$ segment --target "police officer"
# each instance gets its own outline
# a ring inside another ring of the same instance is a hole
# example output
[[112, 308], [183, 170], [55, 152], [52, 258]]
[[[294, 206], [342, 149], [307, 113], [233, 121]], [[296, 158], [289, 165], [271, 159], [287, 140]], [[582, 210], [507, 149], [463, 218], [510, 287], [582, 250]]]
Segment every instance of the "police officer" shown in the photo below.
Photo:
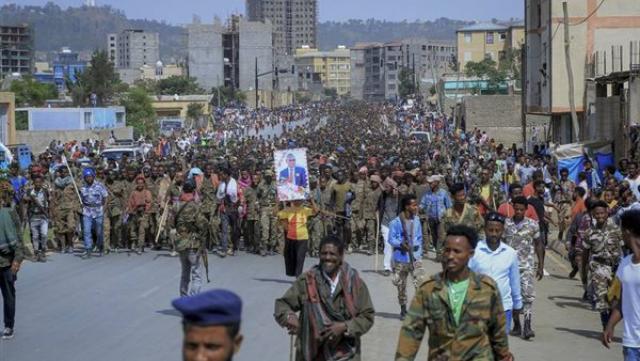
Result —
[[214, 361], [230, 361], [240, 349], [243, 339], [240, 329], [242, 308], [242, 300], [234, 293], [227, 290], [218, 289], [205, 292], [194, 296], [184, 297], [174, 300], [172, 304], [183, 316], [183, 330], [184, 334], [182, 351], [183, 361], [197, 361], [201, 360]]

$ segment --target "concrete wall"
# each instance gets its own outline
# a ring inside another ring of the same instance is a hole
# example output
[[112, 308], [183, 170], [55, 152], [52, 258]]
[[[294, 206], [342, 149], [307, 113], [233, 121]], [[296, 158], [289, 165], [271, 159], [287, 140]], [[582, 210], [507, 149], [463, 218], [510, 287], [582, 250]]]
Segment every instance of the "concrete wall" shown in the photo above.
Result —
[[351, 97], [358, 100], [364, 100], [364, 86], [366, 74], [365, 73], [365, 53], [364, 49], [351, 49], [351, 59], [350, 63], [351, 69]]
[[[240, 18], [239, 27], [239, 86], [241, 90], [249, 90], [249, 88], [255, 88], [255, 63], [257, 57], [258, 63], [258, 74], [274, 70], [272, 39], [273, 28], [270, 21], [262, 22], [251, 22]], [[271, 90], [273, 87], [273, 73], [259, 78], [258, 83], [259, 89]]]
[[509, 147], [513, 142], [520, 146], [522, 143], [521, 96], [496, 95], [488, 95], [484, 96], [473, 96], [463, 98], [462, 111], [465, 119], [467, 132], [476, 127], [488, 133], [489, 137], [495, 139], [496, 143], [502, 143]]
[[[34, 154], [38, 154], [42, 152], [48, 147], [52, 140], [60, 140], [64, 142], [72, 140], [85, 140], [91, 138], [107, 141], [111, 133], [111, 130], [97, 130], [93, 131], [89, 130], [76, 130], [74, 131], [16, 131], [16, 144], [26, 144], [30, 146]], [[112, 129], [117, 139], [133, 139], [133, 127], [125, 127]]]
[[187, 40], [188, 62], [188, 76], [197, 78], [198, 83], [202, 88], [207, 90], [220, 85], [224, 85], [224, 61], [222, 41], [222, 34], [224, 30], [221, 24], [206, 25], [204, 24], [192, 24], [187, 26], [188, 42]]
[[0, 92], [0, 142], [7, 144], [13, 144], [16, 142], [15, 119], [15, 97], [14, 93], [4, 92]]

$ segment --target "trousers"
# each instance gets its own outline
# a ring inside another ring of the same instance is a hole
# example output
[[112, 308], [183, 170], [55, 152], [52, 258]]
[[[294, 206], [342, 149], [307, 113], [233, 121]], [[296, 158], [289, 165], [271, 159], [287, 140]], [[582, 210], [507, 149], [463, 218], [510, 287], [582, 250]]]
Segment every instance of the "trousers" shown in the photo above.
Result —
[[4, 326], [8, 328], [14, 328], [16, 303], [16, 294], [15, 285], [16, 275], [11, 271], [11, 267], [2, 267], [0, 270], [0, 289], [3, 300], [4, 322]]
[[201, 258], [197, 249], [188, 249], [180, 252], [179, 255], [181, 266], [180, 296], [191, 296], [200, 293], [202, 285], [202, 277], [200, 263], [201, 265]]
[[45, 252], [47, 248], [48, 222], [48, 220], [44, 218], [32, 218], [29, 222], [34, 252], [40, 251]]
[[286, 275], [292, 277], [299, 277], [302, 273], [304, 265], [305, 258], [307, 251], [308, 244], [308, 240], [293, 240], [288, 238], [285, 240], [284, 251], [285, 267]]
[[396, 262], [394, 266], [393, 281], [392, 279], [393, 284], [397, 287], [398, 293], [398, 300], [400, 305], [407, 305], [407, 295], [406, 291], [407, 281], [408, 276], [411, 274], [414, 286], [417, 289], [420, 284], [421, 284], [424, 277], [424, 270], [422, 266], [421, 262], [414, 262], [414, 268], [413, 273], [410, 269], [410, 263], [404, 263]]
[[393, 247], [388, 243], [389, 235], [389, 230], [388, 226], [382, 225], [381, 228], [381, 232], [383, 237], [384, 243], [384, 248], [383, 267], [385, 271], [392, 271], [391, 261], [393, 253]]
[[84, 245], [87, 251], [91, 251], [92, 247], [92, 240], [93, 236], [92, 231], [94, 231], [96, 235], [96, 244], [100, 250], [103, 248], [103, 216], [101, 216], [94, 218], [90, 216], [83, 215], [82, 220], [82, 229]]

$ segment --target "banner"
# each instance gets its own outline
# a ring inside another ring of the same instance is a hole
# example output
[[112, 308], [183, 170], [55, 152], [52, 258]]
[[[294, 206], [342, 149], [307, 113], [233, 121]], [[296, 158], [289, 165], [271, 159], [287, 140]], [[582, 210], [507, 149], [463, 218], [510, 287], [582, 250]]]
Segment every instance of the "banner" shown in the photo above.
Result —
[[306, 153], [307, 148], [297, 148], [299, 149], [276, 150], [274, 153], [274, 169], [276, 170], [277, 182], [277, 195], [279, 201], [284, 201], [303, 200], [308, 198], [310, 194], [308, 176], [308, 169]]

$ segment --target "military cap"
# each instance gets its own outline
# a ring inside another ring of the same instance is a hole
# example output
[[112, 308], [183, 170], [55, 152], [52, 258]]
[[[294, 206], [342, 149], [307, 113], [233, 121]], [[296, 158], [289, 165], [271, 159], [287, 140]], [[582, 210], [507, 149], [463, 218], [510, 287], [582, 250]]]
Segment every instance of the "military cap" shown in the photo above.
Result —
[[230, 291], [221, 289], [217, 289], [191, 296], [182, 297], [172, 301], [172, 306], [182, 314], [184, 323], [200, 326], [206, 326], [227, 325], [240, 323], [241, 319], [242, 301], [239, 296]]

